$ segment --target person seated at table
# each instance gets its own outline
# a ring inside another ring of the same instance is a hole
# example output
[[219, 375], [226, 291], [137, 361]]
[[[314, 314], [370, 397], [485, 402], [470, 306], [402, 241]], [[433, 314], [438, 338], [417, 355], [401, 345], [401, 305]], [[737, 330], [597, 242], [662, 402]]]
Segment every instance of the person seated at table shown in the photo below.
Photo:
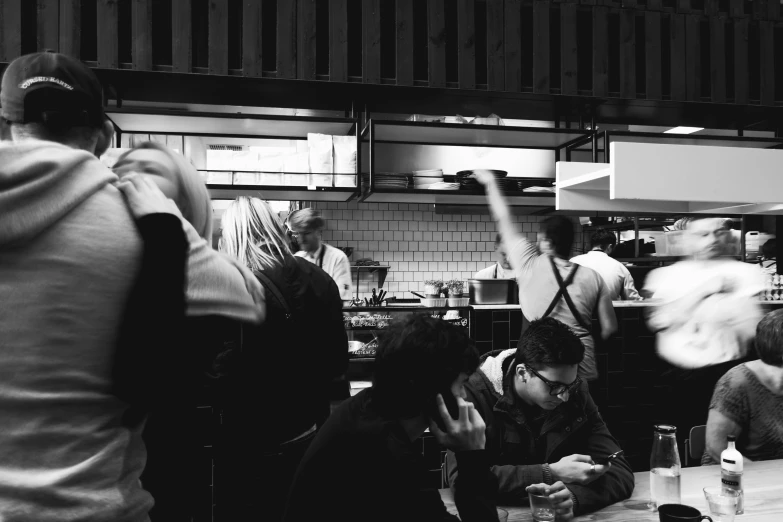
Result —
[[497, 233], [494, 246], [494, 255], [496, 263], [476, 272], [474, 277], [478, 279], [515, 279], [516, 277], [514, 272], [508, 259], [506, 251], [503, 245], [501, 235]]
[[737, 365], [722, 376], [716, 384], [709, 410], [706, 432], [706, 446], [702, 464], [716, 464], [720, 462], [720, 453], [727, 448], [727, 435], [737, 436], [736, 447], [748, 461], [783, 459], [783, 309], [768, 313], [759, 323], [756, 330], [755, 346], [759, 359]]
[[[486, 423], [486, 452], [499, 485], [499, 504], [517, 504], [526, 497], [524, 489], [533, 484], [563, 482], [571, 498], [575, 515], [592, 512], [630, 497], [634, 487], [634, 478], [628, 463], [622, 456], [605, 465], [598, 462], [621, 449], [601, 417], [595, 404], [577, 376], [578, 366], [584, 356], [585, 348], [579, 339], [567, 325], [550, 317], [532, 322], [524, 333], [517, 349], [490, 352], [483, 357], [479, 369], [465, 386], [467, 396]], [[462, 488], [462, 466], [452, 453], [447, 453], [447, 468], [451, 488]]]
[[[420, 449], [415, 443], [429, 427], [436, 440], [453, 452], [465, 475], [454, 495], [461, 521], [497, 521], [496, 503], [497, 481], [491, 472], [485, 449], [484, 422], [471, 403], [464, 401], [463, 385], [478, 366], [478, 354], [472, 341], [462, 329], [417, 313], [394, 325], [381, 337], [376, 356], [372, 387], [364, 390], [342, 404], [329, 418], [311, 444], [302, 460], [291, 488], [284, 520], [308, 522], [315, 520], [366, 521], [458, 521], [447, 512], [437, 489], [427, 487], [427, 468]], [[445, 405], [446, 400], [458, 409], [458, 419], [453, 419]]]
[[759, 265], [763, 273], [769, 275], [773, 275], [777, 273], [776, 254], [777, 254], [776, 239], [767, 240], [762, 247], [762, 259]]

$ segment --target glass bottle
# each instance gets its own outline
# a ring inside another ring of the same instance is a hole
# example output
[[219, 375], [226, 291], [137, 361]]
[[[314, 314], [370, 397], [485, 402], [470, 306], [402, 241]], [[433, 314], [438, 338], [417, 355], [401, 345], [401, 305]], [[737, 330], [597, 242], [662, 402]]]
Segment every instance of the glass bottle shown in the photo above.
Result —
[[656, 511], [660, 505], [681, 503], [681, 465], [676, 438], [677, 427], [669, 425], [656, 425], [653, 438], [653, 443], [650, 464], [650, 487], [651, 497], [649, 507]]
[[739, 495], [736, 513], [739, 515], [744, 513], [744, 503], [742, 481], [744, 461], [743, 457], [739, 451], [735, 448], [736, 437], [730, 434], [727, 438], [727, 449], [721, 453], [721, 466], [722, 476], [721, 480], [723, 488], [730, 489], [737, 491]]

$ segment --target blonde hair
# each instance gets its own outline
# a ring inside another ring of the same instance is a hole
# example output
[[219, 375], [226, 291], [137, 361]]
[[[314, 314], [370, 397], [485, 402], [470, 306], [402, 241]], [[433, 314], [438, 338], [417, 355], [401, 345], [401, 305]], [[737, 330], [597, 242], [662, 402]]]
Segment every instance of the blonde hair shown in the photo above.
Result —
[[325, 223], [319, 212], [311, 208], [304, 208], [295, 211], [290, 214], [287, 219], [287, 223], [290, 228], [295, 231], [312, 231], [324, 229]]
[[210, 197], [205, 182], [196, 169], [185, 157], [162, 144], [151, 141], [140, 144], [120, 156], [115, 164], [120, 164], [127, 156], [140, 149], [148, 149], [160, 151], [167, 155], [177, 167], [176, 172], [178, 196], [175, 202], [183, 216], [194, 228], [202, 238], [206, 239], [208, 243], [212, 244], [213, 220], [213, 211]]
[[231, 203], [225, 211], [221, 219], [222, 233], [220, 250], [236, 258], [243, 264], [254, 271], [266, 269], [281, 263], [284, 257], [292, 255], [283, 227], [278, 218], [267, 202], [260, 199], [241, 196]]

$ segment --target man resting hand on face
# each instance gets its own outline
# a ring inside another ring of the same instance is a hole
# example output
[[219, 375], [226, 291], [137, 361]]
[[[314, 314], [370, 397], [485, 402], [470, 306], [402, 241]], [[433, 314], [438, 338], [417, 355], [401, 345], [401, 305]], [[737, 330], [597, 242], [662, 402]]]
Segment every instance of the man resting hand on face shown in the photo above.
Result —
[[[584, 355], [584, 347], [574, 333], [564, 324], [552, 317], [534, 321], [523, 334], [519, 348], [488, 353], [482, 358], [479, 369], [465, 385], [467, 400], [472, 402], [486, 424], [486, 451], [492, 470], [499, 482], [499, 504], [521, 504], [527, 502], [527, 489], [550, 495], [560, 520], [570, 520], [573, 516], [594, 511], [630, 497], [634, 487], [633, 473], [626, 459], [620, 457], [605, 465], [597, 463], [621, 449], [602, 419], [594, 402], [577, 376], [577, 368]], [[449, 482], [452, 488], [459, 485], [459, 467], [453, 453], [449, 452], [447, 458]]]

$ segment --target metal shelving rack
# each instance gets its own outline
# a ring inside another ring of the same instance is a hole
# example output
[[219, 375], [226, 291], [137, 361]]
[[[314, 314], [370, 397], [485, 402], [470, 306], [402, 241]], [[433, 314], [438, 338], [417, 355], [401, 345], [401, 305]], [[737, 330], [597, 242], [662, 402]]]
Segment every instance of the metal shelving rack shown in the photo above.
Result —
[[[375, 144], [430, 145], [468, 147], [535, 149], [553, 150], [557, 153], [569, 145], [590, 135], [590, 131], [574, 129], [548, 128], [420, 122], [370, 119], [361, 134], [363, 142], [368, 143], [369, 148], [368, 169], [368, 183], [364, 186], [360, 197], [362, 202], [406, 202], [417, 203], [485, 205], [484, 191], [449, 190], [395, 189], [378, 188], [375, 184], [376, 161]], [[509, 205], [537, 207], [545, 211], [554, 206], [555, 193], [510, 191], [506, 193]], [[518, 179], [551, 182], [549, 178], [520, 178]]]
[[270, 185], [207, 184], [212, 199], [233, 199], [242, 195], [258, 197], [271, 200], [295, 200], [344, 202], [356, 198], [361, 192], [361, 178], [359, 174], [361, 162], [361, 139], [358, 118], [329, 118], [323, 117], [193, 112], [130, 108], [126, 109], [112, 109], [106, 114], [114, 124], [119, 141], [123, 133], [139, 133], [166, 136], [172, 135], [252, 139], [307, 140], [307, 133], [319, 133], [333, 135], [355, 135], [357, 140], [356, 187], [326, 187]]

